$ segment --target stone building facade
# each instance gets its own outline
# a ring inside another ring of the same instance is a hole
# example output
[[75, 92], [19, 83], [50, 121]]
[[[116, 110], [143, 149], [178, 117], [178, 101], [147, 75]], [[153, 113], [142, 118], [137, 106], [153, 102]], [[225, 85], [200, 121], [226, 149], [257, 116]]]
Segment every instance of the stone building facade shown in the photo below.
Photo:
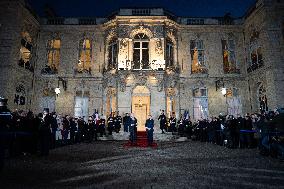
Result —
[[[194, 120], [219, 115], [220, 113], [237, 115], [246, 113], [272, 110], [277, 107], [284, 107], [283, 58], [284, 2], [275, 0], [259, 0], [242, 18], [234, 19], [227, 15], [221, 18], [184, 18], [178, 17], [160, 8], [142, 9], [121, 9], [108, 18], [38, 18], [24, 1], [13, 1], [1, 1], [0, 12], [0, 59], [1, 63], [0, 78], [0, 95], [9, 98], [9, 108], [14, 109], [31, 109], [36, 112], [40, 112], [44, 108], [64, 114], [79, 116], [88, 116], [97, 111], [101, 114], [108, 115], [112, 112], [117, 111], [121, 113], [134, 112], [142, 123], [146, 118], [147, 113], [157, 118], [162, 109], [169, 115], [174, 111], [178, 117], [187, 111]], [[60, 95], [55, 93], [55, 88], [60, 88]]]

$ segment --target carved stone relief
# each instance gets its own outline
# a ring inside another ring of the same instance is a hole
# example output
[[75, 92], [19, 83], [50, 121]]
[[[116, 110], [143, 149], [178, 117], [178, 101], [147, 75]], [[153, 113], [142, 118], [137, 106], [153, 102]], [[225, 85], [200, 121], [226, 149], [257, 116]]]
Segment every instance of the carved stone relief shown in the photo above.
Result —
[[162, 55], [163, 54], [162, 43], [161, 39], [157, 39], [155, 45], [155, 51], [157, 55]]

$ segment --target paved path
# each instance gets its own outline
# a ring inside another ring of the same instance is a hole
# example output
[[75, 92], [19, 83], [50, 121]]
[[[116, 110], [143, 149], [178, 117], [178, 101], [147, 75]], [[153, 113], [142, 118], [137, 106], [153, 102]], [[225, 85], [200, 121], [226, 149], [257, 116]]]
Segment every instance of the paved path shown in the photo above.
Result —
[[0, 177], [0, 188], [61, 188], [127, 188], [131, 189], [138, 188], [154, 189], [159, 188], [174, 188], [178, 189], [189, 188], [271, 188], [284, 188], [284, 163], [269, 157], [264, 157], [259, 155], [257, 149], [229, 149], [219, 146], [205, 143], [188, 141], [186, 142], [168, 142], [158, 143], [158, 148], [123, 148], [123, 141], [100, 141], [89, 144], [85, 143], [62, 147], [51, 151], [50, 156], [45, 158], [34, 156], [24, 156], [13, 159], [7, 160], [5, 167]]

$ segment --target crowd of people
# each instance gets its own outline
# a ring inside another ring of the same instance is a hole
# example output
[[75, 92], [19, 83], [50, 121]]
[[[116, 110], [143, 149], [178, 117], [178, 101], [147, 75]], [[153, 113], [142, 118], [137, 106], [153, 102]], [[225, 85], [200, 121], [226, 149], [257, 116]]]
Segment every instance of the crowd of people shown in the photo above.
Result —
[[[90, 142], [106, 135], [112, 135], [113, 132], [119, 133], [123, 125], [123, 132], [129, 132], [129, 138], [131, 143], [135, 144], [137, 132], [137, 120], [133, 114], [126, 113], [122, 118], [118, 112], [112, 113], [107, 117], [100, 115], [96, 112], [87, 118], [83, 117], [74, 118], [68, 115], [63, 116], [54, 112], [50, 113], [48, 109], [44, 109], [43, 113], [35, 115], [30, 111], [21, 111], [9, 112], [5, 104], [0, 104], [0, 114], [1, 127], [0, 154], [3, 159], [5, 151], [2, 149], [7, 149], [10, 157], [16, 156], [20, 154], [38, 154], [42, 156], [47, 156], [50, 149], [63, 145], [72, 144], [83, 142]], [[212, 143], [225, 146], [229, 148], [249, 148], [258, 147], [261, 154], [277, 156], [284, 159], [284, 114], [283, 109], [278, 109], [277, 111], [266, 114], [247, 114], [243, 117], [239, 116], [235, 117], [231, 115], [215, 117], [192, 122], [188, 114], [181, 116], [178, 120], [173, 112], [168, 119], [163, 110], [158, 118], [160, 125], [161, 133], [169, 132], [194, 140]], [[153, 143], [154, 120], [150, 114], [145, 124], [145, 130], [147, 133], [149, 146]]]
[[278, 157], [284, 160], [284, 113], [283, 109], [279, 109], [261, 114], [256, 113], [252, 114], [246, 114], [244, 117], [240, 116], [235, 117], [231, 115], [222, 116], [199, 120], [192, 122], [189, 116], [182, 115], [177, 122], [174, 114], [170, 117], [168, 122], [164, 121], [166, 120], [163, 110], [159, 118], [162, 117], [160, 120], [160, 128], [164, 134], [164, 130], [169, 131], [191, 139], [197, 141], [213, 143], [219, 145], [225, 146], [229, 148], [253, 148], [257, 147], [261, 155], [270, 155], [274, 157]]

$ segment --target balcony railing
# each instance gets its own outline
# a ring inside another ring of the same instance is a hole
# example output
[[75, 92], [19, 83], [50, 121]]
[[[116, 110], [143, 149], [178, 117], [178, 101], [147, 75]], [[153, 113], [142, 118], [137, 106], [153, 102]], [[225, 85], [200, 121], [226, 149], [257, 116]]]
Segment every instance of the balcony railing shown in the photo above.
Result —
[[235, 67], [224, 67], [224, 73], [227, 74], [240, 74], [240, 69], [239, 69]]
[[263, 61], [259, 61], [258, 63], [253, 64], [247, 68], [247, 72], [249, 73], [260, 68], [264, 66], [264, 65]]
[[144, 61], [138, 62], [127, 60], [126, 61], [122, 61], [117, 64], [119, 65], [113, 64], [109, 64], [108, 68], [110, 69], [127, 70], [165, 70], [165, 63], [164, 61], [160, 61], [154, 60], [152, 62]]
[[194, 74], [207, 74], [208, 72], [208, 68], [204, 66], [200, 66], [195, 70], [193, 71], [192, 69], [191, 73]]
[[26, 69], [32, 72], [34, 71], [34, 68], [29, 61], [26, 62], [22, 59], [21, 58], [18, 62], [18, 65], [25, 68]]

